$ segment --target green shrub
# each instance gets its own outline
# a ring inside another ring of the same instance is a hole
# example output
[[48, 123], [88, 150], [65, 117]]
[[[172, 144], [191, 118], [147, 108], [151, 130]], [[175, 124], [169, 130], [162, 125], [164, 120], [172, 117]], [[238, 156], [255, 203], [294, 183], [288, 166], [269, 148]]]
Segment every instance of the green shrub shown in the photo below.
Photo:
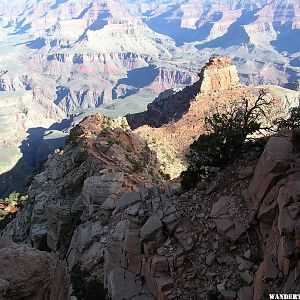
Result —
[[88, 155], [87, 151], [84, 150], [84, 151], [77, 152], [74, 157], [74, 162], [75, 166], [79, 167], [77, 166], [79, 166], [87, 159]]
[[1, 209], [0, 210], [0, 220], [5, 218], [7, 216], [8, 212]]
[[107, 142], [110, 146], [115, 144], [116, 145], [122, 145], [122, 143], [118, 140], [114, 138], [110, 137], [108, 137], [107, 140]]
[[201, 179], [207, 177], [210, 167], [223, 167], [234, 160], [241, 152], [249, 135], [261, 129], [261, 125], [259, 121], [264, 114], [264, 107], [270, 103], [265, 98], [266, 92], [261, 90], [258, 97], [253, 104], [246, 97], [239, 102], [217, 108], [215, 112], [205, 118], [205, 125], [209, 133], [201, 134], [198, 139], [193, 142], [190, 147], [190, 151], [187, 157], [189, 165], [187, 170], [182, 173], [182, 185], [184, 189], [189, 189], [196, 186]]
[[16, 217], [16, 213], [11, 213], [1, 210], [0, 211], [0, 230], [6, 229], [5, 228], [7, 225], [8, 224]]
[[132, 159], [131, 162], [133, 171], [139, 173], [141, 173], [144, 169], [143, 165], [140, 161]]
[[109, 129], [108, 128], [104, 128], [99, 132], [98, 132], [97, 136], [100, 137], [106, 137], [109, 132]]
[[182, 179], [181, 184], [184, 190], [189, 190], [197, 185], [201, 176], [200, 172], [202, 171], [198, 170], [192, 170], [191, 166], [190, 168], [189, 166], [187, 170], [182, 172], [181, 175]]
[[171, 178], [170, 174], [167, 174], [160, 170], [159, 172], [161, 176], [162, 176], [164, 180], [168, 181], [172, 179]]
[[89, 278], [90, 276], [86, 273], [82, 271], [79, 265], [76, 265], [72, 268], [71, 273], [71, 280], [73, 287], [73, 293], [77, 298], [79, 300], [85, 300], [106, 299], [107, 291], [99, 280], [95, 278]]
[[142, 162], [145, 167], [149, 165], [151, 158], [151, 150], [147, 147], [149, 146], [144, 146], [140, 154], [141, 156], [141, 158]]
[[[27, 202], [28, 196], [26, 195], [22, 195], [18, 193], [14, 192], [11, 194], [6, 198], [2, 200], [1, 198], [0, 200], [0, 204], [5, 204], [3, 205], [8, 206], [15, 202], [17, 207], [22, 207], [22, 206], [26, 200]], [[17, 213], [11, 213], [0, 209], [0, 230], [4, 229], [8, 223], [9, 223], [15, 218], [16, 214]]]
[[290, 110], [290, 116], [286, 119], [282, 119], [277, 120], [277, 124], [279, 128], [280, 129], [285, 128], [290, 129], [299, 128], [300, 126], [300, 109], [299, 107], [295, 107]]
[[0, 199], [0, 203], [2, 203], [8, 206], [14, 202], [16, 202], [18, 206], [23, 204], [28, 198], [28, 196], [26, 195], [21, 195], [20, 193], [14, 192], [4, 199], [5, 200]]
[[105, 126], [110, 127], [112, 125], [113, 119], [112, 118], [108, 116], [104, 116], [103, 123]]
[[140, 173], [144, 170], [144, 166], [142, 162], [132, 157], [132, 154], [128, 152], [125, 152], [125, 158], [131, 163], [132, 169], [135, 172]]
[[68, 144], [77, 145], [81, 139], [83, 134], [83, 132], [79, 125], [76, 125], [75, 127], [70, 130], [69, 135], [67, 139], [67, 142]]

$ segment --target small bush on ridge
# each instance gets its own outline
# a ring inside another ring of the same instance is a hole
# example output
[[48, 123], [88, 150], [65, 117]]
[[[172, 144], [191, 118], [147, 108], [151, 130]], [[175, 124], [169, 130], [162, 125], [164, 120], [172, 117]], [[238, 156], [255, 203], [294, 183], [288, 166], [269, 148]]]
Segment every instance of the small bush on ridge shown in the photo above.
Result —
[[206, 176], [207, 170], [211, 167], [223, 167], [227, 164], [232, 161], [238, 156], [245, 144], [248, 135], [250, 135], [263, 128], [259, 120], [265, 115], [264, 108], [271, 103], [266, 98], [266, 92], [262, 89], [253, 104], [246, 97], [237, 103], [232, 103], [226, 107], [217, 108], [215, 112], [205, 118], [205, 124], [209, 133], [201, 134], [198, 139], [193, 142], [190, 147], [190, 152], [187, 157], [189, 165], [187, 170], [182, 173], [182, 185], [184, 189], [189, 189], [196, 186], [199, 181]]

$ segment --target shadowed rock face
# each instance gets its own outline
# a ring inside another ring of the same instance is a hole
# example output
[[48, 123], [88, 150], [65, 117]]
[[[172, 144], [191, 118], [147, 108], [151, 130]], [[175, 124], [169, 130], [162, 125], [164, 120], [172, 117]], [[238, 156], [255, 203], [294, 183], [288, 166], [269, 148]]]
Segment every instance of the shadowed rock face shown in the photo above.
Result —
[[290, 140], [289, 136], [279, 136], [270, 139], [255, 169], [254, 176], [249, 187], [249, 191], [257, 210], [264, 246], [264, 252], [263, 259], [255, 276], [254, 287], [254, 299], [261, 299], [261, 295], [268, 294], [268, 288], [263, 283], [265, 280], [278, 278], [280, 272], [282, 272], [284, 278], [281, 283], [280, 289], [287, 293], [292, 293], [299, 289], [299, 262], [296, 262], [299, 249], [299, 186], [300, 173], [299, 172], [299, 153], [293, 153], [293, 146]]

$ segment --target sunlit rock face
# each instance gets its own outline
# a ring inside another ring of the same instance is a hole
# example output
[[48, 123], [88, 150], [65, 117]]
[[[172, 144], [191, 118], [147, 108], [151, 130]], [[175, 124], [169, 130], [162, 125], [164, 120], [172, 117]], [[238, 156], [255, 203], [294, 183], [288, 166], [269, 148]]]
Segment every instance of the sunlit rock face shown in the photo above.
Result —
[[200, 92], [206, 92], [227, 90], [236, 87], [239, 83], [239, 78], [236, 67], [235, 65], [231, 64], [231, 59], [228, 57], [212, 57], [206, 65], [202, 69], [200, 75]]

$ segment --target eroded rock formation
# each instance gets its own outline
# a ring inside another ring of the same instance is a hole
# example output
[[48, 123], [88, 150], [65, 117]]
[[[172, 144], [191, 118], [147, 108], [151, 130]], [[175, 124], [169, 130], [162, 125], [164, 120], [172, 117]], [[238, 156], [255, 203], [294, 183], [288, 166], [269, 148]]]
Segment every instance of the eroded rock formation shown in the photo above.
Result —
[[228, 57], [211, 57], [209, 61], [202, 69], [199, 75], [200, 79], [200, 92], [203, 93], [227, 90], [235, 88], [239, 85], [239, 78], [236, 66], [231, 63], [231, 59]]

